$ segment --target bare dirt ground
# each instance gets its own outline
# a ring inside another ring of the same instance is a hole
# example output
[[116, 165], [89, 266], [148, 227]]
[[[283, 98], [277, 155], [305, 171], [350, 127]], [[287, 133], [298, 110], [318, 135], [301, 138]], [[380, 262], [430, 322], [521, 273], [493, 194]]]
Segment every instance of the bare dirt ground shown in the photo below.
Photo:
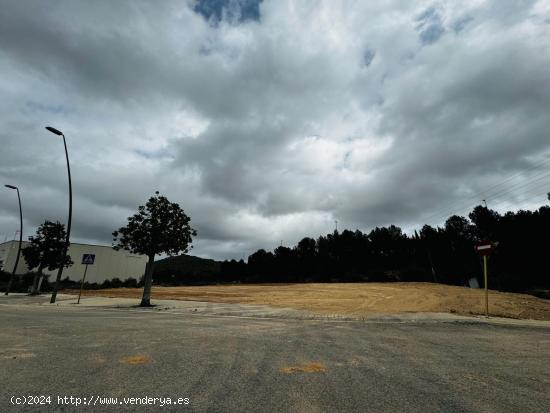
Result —
[[[226, 303], [256, 304], [305, 310], [320, 314], [333, 314], [366, 317], [384, 314], [394, 314], [412, 312], [435, 312], [468, 315], [484, 314], [484, 290], [427, 283], [333, 283], [329, 284], [272, 284], [250, 285], [228, 285], [177, 287], [153, 287], [152, 299], [169, 299]], [[527, 295], [489, 291], [489, 313], [494, 316], [540, 320], [550, 320], [550, 301]], [[142, 289], [124, 288], [84, 291], [82, 295], [89, 296], [141, 298]]]

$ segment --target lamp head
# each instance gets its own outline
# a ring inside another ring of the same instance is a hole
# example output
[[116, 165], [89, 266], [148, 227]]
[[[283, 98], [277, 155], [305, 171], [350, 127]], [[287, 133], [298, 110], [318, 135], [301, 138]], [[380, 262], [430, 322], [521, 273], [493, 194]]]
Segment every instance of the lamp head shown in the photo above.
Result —
[[4, 186], [10, 189], [17, 189], [17, 187], [12, 185], [7, 184]]
[[60, 136], [64, 134], [60, 131], [50, 126], [47, 126], [46, 129], [51, 132], [59, 136]]

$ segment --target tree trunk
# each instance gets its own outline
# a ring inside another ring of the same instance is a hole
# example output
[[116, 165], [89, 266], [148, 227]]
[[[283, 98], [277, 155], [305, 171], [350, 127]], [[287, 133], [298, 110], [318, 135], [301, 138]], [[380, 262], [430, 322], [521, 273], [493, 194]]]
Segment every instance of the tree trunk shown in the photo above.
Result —
[[434, 283], [438, 283], [438, 282], [434, 265], [432, 258], [432, 256], [430, 251], [428, 248], [428, 256]]
[[38, 284], [40, 279], [42, 275], [42, 267], [39, 267], [39, 268], [36, 274], [34, 275], [33, 282], [30, 293], [30, 295], [37, 295], [38, 293]]
[[37, 289], [37, 294], [40, 294], [41, 292], [41, 286], [44, 280], [45, 276], [41, 273], [40, 275], [38, 284]]
[[154, 262], [155, 256], [153, 255], [148, 257], [148, 261], [147, 266], [144, 282], [144, 288], [143, 295], [140, 306], [147, 307], [151, 306], [150, 301], [152, 281], [153, 270], [154, 266]]

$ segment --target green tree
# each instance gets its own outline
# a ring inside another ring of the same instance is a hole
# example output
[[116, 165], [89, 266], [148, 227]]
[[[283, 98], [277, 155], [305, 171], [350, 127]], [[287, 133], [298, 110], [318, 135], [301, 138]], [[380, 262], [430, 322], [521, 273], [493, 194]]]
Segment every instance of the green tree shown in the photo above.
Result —
[[150, 306], [150, 299], [155, 256], [159, 254], [176, 255], [180, 253], [187, 253], [191, 247], [192, 237], [197, 235], [196, 231], [190, 227], [190, 219], [179, 205], [171, 202], [157, 191], [154, 196], [149, 199], [145, 206], [139, 206], [137, 213], [128, 218], [128, 224], [113, 232], [113, 249], [124, 249], [136, 254], [142, 254], [148, 256], [148, 262], [144, 282], [144, 288], [141, 306]]
[[[39, 282], [44, 269], [51, 271], [60, 268], [63, 258], [63, 254], [66, 238], [66, 233], [64, 225], [59, 222], [46, 221], [38, 227], [35, 237], [30, 235], [28, 246], [23, 249], [22, 253], [28, 267], [31, 271], [36, 268], [37, 272], [34, 277], [31, 289], [31, 294], [39, 294]], [[73, 264], [71, 257], [67, 255], [63, 265], [67, 268]]]
[[474, 209], [469, 215], [469, 217], [475, 227], [476, 235], [480, 241], [497, 241], [499, 238], [499, 234], [501, 217], [499, 213], [484, 206], [478, 205]]

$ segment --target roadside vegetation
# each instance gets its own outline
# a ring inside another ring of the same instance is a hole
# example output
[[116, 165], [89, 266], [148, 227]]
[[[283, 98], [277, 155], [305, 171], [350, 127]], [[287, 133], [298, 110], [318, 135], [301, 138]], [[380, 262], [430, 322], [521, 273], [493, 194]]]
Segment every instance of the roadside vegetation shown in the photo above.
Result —
[[476, 206], [468, 217], [450, 216], [442, 227], [425, 226], [411, 235], [404, 234], [402, 229], [393, 225], [374, 229], [368, 233], [346, 230], [314, 238], [304, 238], [293, 247], [279, 246], [273, 252], [260, 249], [248, 257], [248, 262], [232, 260], [223, 262], [219, 278], [225, 282], [267, 283], [280, 282], [430, 282], [454, 285], [467, 285], [472, 278], [476, 278], [479, 285], [483, 286], [482, 267], [474, 246], [484, 242], [498, 242], [498, 246], [489, 260], [489, 288], [506, 291], [533, 292], [541, 296], [547, 296], [550, 286], [550, 278], [548, 274], [548, 253], [550, 249], [550, 206], [543, 206], [535, 211], [508, 212], [502, 215], [484, 206]]
[[[185, 255], [191, 248], [192, 237], [197, 233], [190, 226], [190, 219], [178, 205], [157, 193], [128, 220], [128, 225], [114, 232], [114, 248], [122, 248], [150, 257], [144, 277], [138, 280], [111, 278], [101, 284], [85, 283], [84, 289], [143, 288], [142, 305], [150, 305], [151, 289], [152, 284], [168, 286], [221, 284], [373, 282], [427, 282], [460, 286], [469, 285], [475, 278], [479, 286], [483, 286], [482, 269], [480, 258], [473, 247], [487, 241], [499, 243], [489, 262], [489, 289], [513, 292], [527, 292], [543, 298], [550, 298], [550, 280], [547, 269], [547, 253], [550, 249], [550, 207], [546, 205], [534, 211], [520, 211], [501, 214], [484, 206], [476, 206], [467, 217], [451, 216], [442, 227], [425, 226], [408, 236], [398, 226], [378, 227], [368, 232], [344, 230], [313, 238], [305, 237], [293, 247], [280, 246], [272, 251], [260, 249], [248, 257], [248, 262], [233, 260], [221, 262]], [[39, 271], [17, 278], [14, 291], [35, 292], [42, 268], [54, 269], [60, 265], [56, 260], [62, 247], [64, 225], [45, 222], [31, 240], [31, 246], [24, 250], [24, 256], [30, 267]], [[78, 283], [64, 279], [61, 285], [65, 289], [77, 288]], [[47, 277], [43, 277], [41, 291], [50, 291]], [[0, 274], [0, 287], [7, 283], [8, 274]], [[156, 263], [154, 258], [160, 254], [171, 255]]]
[[21, 251], [30, 271], [37, 269], [34, 273], [32, 284], [30, 290], [30, 294], [39, 294], [41, 289], [44, 278], [43, 273], [45, 269], [52, 271], [58, 269], [62, 264], [65, 268], [71, 266], [73, 262], [70, 256], [62, 253], [65, 245], [66, 233], [64, 225], [59, 222], [46, 221], [39, 226], [35, 235], [29, 237], [29, 244]]

